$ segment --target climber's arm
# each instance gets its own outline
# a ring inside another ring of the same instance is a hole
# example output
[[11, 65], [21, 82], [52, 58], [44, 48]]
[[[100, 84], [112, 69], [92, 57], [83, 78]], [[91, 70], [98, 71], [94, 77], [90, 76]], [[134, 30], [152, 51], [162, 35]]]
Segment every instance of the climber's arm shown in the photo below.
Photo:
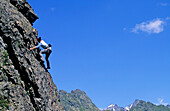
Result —
[[38, 45], [31, 48], [29, 49], [31, 50], [35, 49], [41, 46], [42, 44], [43, 43], [39, 43]]
[[32, 50], [36, 48], [36, 46], [35, 46], [31, 48], [29, 49]]

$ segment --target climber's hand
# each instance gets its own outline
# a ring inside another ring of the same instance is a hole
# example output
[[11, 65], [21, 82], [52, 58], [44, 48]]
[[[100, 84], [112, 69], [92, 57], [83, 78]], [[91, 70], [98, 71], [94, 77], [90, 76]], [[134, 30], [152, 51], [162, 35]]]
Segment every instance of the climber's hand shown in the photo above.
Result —
[[32, 50], [36, 48], [37, 47], [34, 47], [32, 48], [29, 49]]

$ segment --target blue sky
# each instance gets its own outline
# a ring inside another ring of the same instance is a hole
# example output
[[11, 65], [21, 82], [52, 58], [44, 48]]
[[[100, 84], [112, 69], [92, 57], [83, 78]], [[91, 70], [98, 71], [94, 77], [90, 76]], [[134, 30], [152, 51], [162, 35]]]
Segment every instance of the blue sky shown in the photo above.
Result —
[[169, 13], [170, 7], [170, 0], [49, 0], [48, 2], [45, 0], [37, 1], [39, 0], [28, 0], [35, 12], [39, 16], [39, 20], [34, 23], [34, 27], [38, 30], [39, 35], [48, 43], [52, 43], [53, 52], [50, 58], [52, 68], [50, 71], [54, 81], [58, 88], [70, 92], [71, 90], [80, 89], [86, 92], [98, 108], [104, 108], [111, 104], [117, 104], [120, 106], [124, 107], [134, 102], [135, 99], [140, 99], [157, 104], [165, 104], [170, 103], [170, 89], [169, 87], [170, 81], [170, 17]]

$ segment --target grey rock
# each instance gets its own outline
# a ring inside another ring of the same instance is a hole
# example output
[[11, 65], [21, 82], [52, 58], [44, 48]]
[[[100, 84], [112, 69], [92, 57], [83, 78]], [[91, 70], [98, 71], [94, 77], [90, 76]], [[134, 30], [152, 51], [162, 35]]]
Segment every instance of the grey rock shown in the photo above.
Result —
[[[32, 27], [32, 25], [38, 18], [31, 7], [26, 0], [0, 0], [0, 96], [2, 99], [3, 104], [0, 104], [0, 110], [21, 111], [52, 111], [54, 106], [56, 111], [64, 111], [63, 106], [60, 104], [56, 85], [53, 82], [51, 77], [40, 64], [39, 58], [38, 53], [39, 55], [39, 50], [30, 51], [29, 48], [37, 44], [36, 38], [38, 35], [37, 30]], [[50, 81], [52, 90], [53, 100], [50, 91], [49, 81]], [[50, 80], [48, 78], [49, 75]]]

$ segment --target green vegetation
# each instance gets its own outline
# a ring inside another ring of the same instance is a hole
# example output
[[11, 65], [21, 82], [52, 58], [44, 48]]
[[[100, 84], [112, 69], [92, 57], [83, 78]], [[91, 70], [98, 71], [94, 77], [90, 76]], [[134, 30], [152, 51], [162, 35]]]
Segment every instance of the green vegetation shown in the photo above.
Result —
[[3, 65], [6, 65], [8, 58], [8, 53], [5, 51], [3, 51], [3, 57], [4, 57], [3, 61]]
[[30, 96], [30, 92], [32, 87], [30, 87], [26, 90], [26, 94]]
[[20, 45], [19, 41], [16, 41], [17, 46], [19, 47]]
[[9, 100], [8, 102], [5, 98], [4, 100], [4, 97], [0, 96], [0, 107], [1, 109], [0, 110], [5, 111], [5, 109], [9, 109]]
[[5, 72], [3, 68], [0, 68], [0, 70], [4, 73]]

